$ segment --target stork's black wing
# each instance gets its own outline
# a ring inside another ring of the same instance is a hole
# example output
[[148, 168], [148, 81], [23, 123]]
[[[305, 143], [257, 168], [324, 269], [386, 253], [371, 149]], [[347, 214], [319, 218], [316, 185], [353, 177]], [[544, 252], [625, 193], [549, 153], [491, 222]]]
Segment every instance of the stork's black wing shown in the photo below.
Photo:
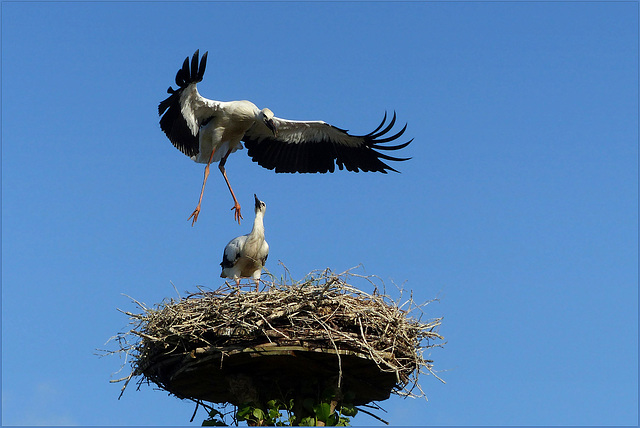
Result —
[[203, 98], [197, 93], [196, 84], [203, 80], [208, 52], [204, 54], [198, 66], [199, 50], [196, 50], [190, 62], [188, 56], [184, 62], [182, 68], [178, 70], [175, 80], [178, 88], [169, 87], [167, 91], [170, 96], [158, 104], [158, 112], [161, 117], [160, 126], [174, 146], [190, 157], [198, 154], [199, 150], [198, 132], [203, 118], [206, 114], [199, 110], [210, 101]]
[[243, 140], [251, 159], [267, 169], [275, 169], [275, 173], [323, 173], [335, 171], [335, 165], [342, 170], [387, 173], [387, 170], [398, 172], [382, 161], [404, 161], [410, 159], [393, 157], [379, 152], [378, 150], [398, 150], [404, 148], [413, 140], [397, 145], [382, 145], [397, 139], [406, 131], [406, 125], [396, 134], [383, 138], [392, 128], [396, 121], [395, 111], [393, 117], [389, 124], [385, 127], [387, 117], [386, 113], [380, 125], [369, 134], [358, 136], [351, 135], [346, 131], [321, 121], [293, 121], [273, 117], [277, 130], [277, 137], [262, 123], [257, 123], [245, 133]]

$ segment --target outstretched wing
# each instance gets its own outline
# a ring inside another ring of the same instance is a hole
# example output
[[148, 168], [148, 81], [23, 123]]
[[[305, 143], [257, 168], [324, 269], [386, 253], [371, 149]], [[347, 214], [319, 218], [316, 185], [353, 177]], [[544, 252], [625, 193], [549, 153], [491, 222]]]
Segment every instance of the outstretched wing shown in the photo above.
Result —
[[380, 125], [371, 133], [359, 136], [351, 135], [345, 130], [336, 127], [322, 121], [296, 121], [277, 118], [273, 118], [277, 131], [277, 137], [262, 123], [255, 123], [245, 134], [243, 139], [251, 159], [267, 169], [275, 169], [276, 173], [318, 173], [334, 172], [336, 164], [341, 170], [345, 168], [349, 171], [369, 171], [385, 173], [389, 170], [398, 172], [382, 161], [404, 161], [410, 159], [394, 157], [379, 152], [378, 150], [398, 150], [407, 146], [413, 139], [398, 145], [382, 145], [399, 138], [406, 131], [406, 125], [396, 134], [383, 138], [393, 127], [396, 121], [395, 111], [389, 124], [385, 126], [387, 119], [386, 113]]
[[199, 140], [198, 136], [200, 127], [208, 122], [215, 114], [218, 108], [218, 102], [204, 98], [197, 91], [196, 84], [203, 80], [208, 52], [204, 54], [198, 66], [199, 50], [196, 50], [190, 62], [188, 56], [184, 62], [182, 68], [178, 70], [175, 80], [178, 88], [169, 87], [167, 91], [170, 96], [158, 104], [158, 112], [161, 117], [160, 126], [174, 146], [190, 157], [198, 155], [199, 150]]

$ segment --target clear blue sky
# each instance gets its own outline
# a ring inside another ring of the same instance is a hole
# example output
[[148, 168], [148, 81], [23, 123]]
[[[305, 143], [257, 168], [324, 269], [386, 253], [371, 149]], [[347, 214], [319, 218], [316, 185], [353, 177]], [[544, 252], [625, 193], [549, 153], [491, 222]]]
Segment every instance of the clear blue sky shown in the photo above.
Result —
[[[441, 331], [449, 343], [431, 354], [446, 385], [429, 376], [421, 379], [430, 401], [393, 398], [383, 403], [386, 419], [397, 425], [634, 425], [638, 424], [638, 2], [281, 3], [63, 2], [2, 2], [2, 424], [187, 425], [194, 406], [147, 386], [128, 389], [118, 402], [119, 386], [108, 383], [121, 361], [93, 355], [111, 336], [127, 327], [127, 318], [115, 309], [136, 309], [122, 293], [151, 305], [176, 294], [170, 281], [183, 293], [199, 285], [218, 288], [222, 248], [231, 238], [250, 231], [253, 192], [268, 204], [265, 222], [271, 251], [267, 268], [279, 275], [282, 260], [296, 277], [327, 266], [338, 272], [363, 263], [365, 272], [413, 290], [416, 300], [440, 298], [427, 315], [445, 317]], [[244, 151], [235, 153], [226, 164], [229, 177], [244, 209], [243, 225], [234, 224], [229, 194], [216, 168], [209, 179], [199, 222], [192, 228], [187, 219], [198, 199], [203, 169], [173, 147], [158, 127], [157, 109], [185, 56], [209, 50], [208, 70], [199, 92], [216, 100], [248, 99], [286, 119], [321, 120], [363, 134], [375, 129], [385, 111], [395, 110], [414, 142], [403, 152], [413, 160], [396, 165], [401, 174], [277, 175], [251, 162]], [[365, 415], [358, 415], [354, 424], [379, 424]]]

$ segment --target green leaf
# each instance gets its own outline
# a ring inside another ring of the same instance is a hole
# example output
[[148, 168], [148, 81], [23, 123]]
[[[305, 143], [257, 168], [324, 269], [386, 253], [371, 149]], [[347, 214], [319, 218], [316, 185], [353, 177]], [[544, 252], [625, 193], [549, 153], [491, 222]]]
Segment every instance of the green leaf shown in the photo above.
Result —
[[239, 408], [236, 414], [236, 419], [237, 417], [238, 421], [242, 421], [247, 420], [247, 417], [251, 414], [252, 408], [250, 405], [247, 404], [240, 408]]
[[223, 420], [223, 416], [221, 412], [215, 409], [211, 409], [209, 412], [209, 416], [207, 420], [202, 421], [202, 426], [226, 426], [226, 425]]
[[348, 418], [340, 417], [339, 422], [335, 425], [338, 426], [350, 426], [350, 421]]
[[259, 420], [263, 420], [266, 419], [264, 411], [261, 409], [258, 408], [254, 409], [252, 413], [254, 417], [255, 417]]
[[317, 419], [326, 423], [328, 419], [331, 414], [331, 405], [328, 403], [321, 403], [317, 405], [315, 405], [313, 410], [316, 415]]
[[358, 413], [358, 409], [354, 406], [351, 404], [343, 404], [340, 410], [340, 411], [343, 415], [352, 417], [354, 416]]
[[339, 420], [338, 414], [336, 413], [332, 413], [326, 420], [326, 425], [329, 426], [335, 426], [338, 424]]
[[301, 420], [299, 424], [301, 426], [316, 426], [316, 421], [314, 417], [306, 417], [302, 419]]
[[281, 417], [281, 413], [277, 410], [272, 408], [268, 410], [268, 415], [269, 419], [274, 420], [274, 421]]
[[294, 414], [290, 414], [288, 419], [289, 425], [289, 426], [293, 426], [296, 419], [296, 416]]

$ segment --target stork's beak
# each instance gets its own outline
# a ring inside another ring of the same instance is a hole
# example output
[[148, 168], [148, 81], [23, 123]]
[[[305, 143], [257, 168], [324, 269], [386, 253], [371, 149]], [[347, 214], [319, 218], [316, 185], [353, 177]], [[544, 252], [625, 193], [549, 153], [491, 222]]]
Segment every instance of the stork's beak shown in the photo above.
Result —
[[260, 201], [261, 202], [257, 197], [256, 194], [254, 194], [255, 202], [255, 206], [256, 210], [260, 205]]
[[266, 125], [273, 133], [274, 137], [277, 137], [277, 128], [273, 119], [268, 119], [264, 121]]

